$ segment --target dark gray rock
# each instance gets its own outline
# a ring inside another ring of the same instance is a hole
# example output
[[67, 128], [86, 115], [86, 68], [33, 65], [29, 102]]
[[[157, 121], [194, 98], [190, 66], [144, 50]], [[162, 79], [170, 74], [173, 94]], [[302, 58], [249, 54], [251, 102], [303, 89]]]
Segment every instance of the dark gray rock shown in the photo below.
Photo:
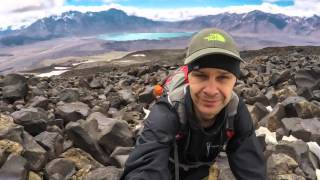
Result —
[[29, 166], [31, 170], [35, 171], [39, 171], [40, 170], [44, 167], [47, 162], [48, 156], [46, 150], [41, 147], [34, 139], [33, 137], [26, 132], [23, 132], [23, 140], [22, 144], [24, 148], [22, 155], [28, 162], [28, 166]]
[[117, 167], [125, 168], [124, 167], [126, 161], [133, 149], [133, 147], [116, 147], [112, 153], [111, 153], [110, 157], [115, 161], [116, 161], [117, 165]]
[[289, 80], [291, 77], [291, 70], [287, 69], [285, 70], [280, 73], [275, 73], [271, 75], [270, 82], [271, 85], [276, 85]]
[[115, 92], [114, 88], [113, 90], [113, 85], [109, 85], [107, 86], [106, 86], [103, 92], [104, 92], [104, 95], [108, 96], [109, 92], [113, 92], [111, 91]]
[[49, 178], [55, 174], [59, 174], [60, 176], [58, 177], [63, 177], [63, 179], [70, 179], [71, 177], [76, 171], [74, 162], [70, 160], [61, 158], [59, 158], [51, 161], [46, 165], [45, 169], [46, 177]]
[[283, 127], [282, 128], [278, 128], [276, 131], [276, 137], [277, 141], [278, 141], [282, 140], [283, 136], [286, 136], [286, 133]]
[[144, 91], [143, 92], [139, 94], [138, 99], [139, 102], [144, 103], [148, 103], [148, 104], [152, 102], [155, 99], [153, 93], [153, 87], [151, 86], [146, 86]]
[[312, 170], [317, 169], [319, 169], [320, 166], [318, 158], [315, 154], [309, 151], [308, 154], [307, 159], [308, 157], [308, 162], [310, 162], [310, 166], [312, 167]]
[[46, 91], [37, 87], [31, 86], [30, 88], [29, 86], [30, 96], [30, 97], [41, 96], [46, 96]]
[[258, 102], [257, 101], [254, 105], [254, 106], [251, 112], [250, 111], [251, 115], [254, 125], [257, 125], [258, 122], [269, 113], [269, 112], [264, 105]]
[[41, 80], [43, 81], [41, 81], [35, 86], [42, 90], [45, 90], [50, 88], [50, 86], [48, 82], [44, 79]]
[[249, 76], [250, 73], [247, 69], [243, 68], [242, 70], [241, 68], [240, 76], [241, 78], [245, 78], [245, 77]]
[[305, 101], [305, 98], [304, 97], [296, 96], [292, 96], [288, 97], [283, 101], [280, 103], [285, 107], [286, 117], [297, 117], [298, 115], [298, 113], [295, 107], [295, 104], [299, 103], [297, 102]]
[[296, 73], [294, 79], [295, 77], [296, 86], [297, 84], [298, 89], [303, 88], [303, 87], [308, 88], [312, 90], [318, 88], [320, 83], [320, 71], [315, 69], [302, 69], [297, 72]]
[[70, 103], [63, 103], [58, 105], [56, 109], [56, 113], [57, 117], [61, 117], [64, 121], [65, 124], [72, 121], [76, 121], [87, 117], [90, 111], [90, 109], [88, 105], [81, 102], [74, 102]]
[[300, 140], [297, 141], [293, 142], [280, 141], [279, 144], [276, 145], [275, 149], [277, 153], [283, 153], [289, 156], [295, 160], [299, 165], [302, 161], [303, 156], [306, 157], [308, 152], [308, 147], [306, 143]]
[[110, 103], [110, 107], [117, 108], [115, 109], [120, 109], [122, 107], [127, 105], [128, 104], [125, 100], [120, 97], [118, 93], [112, 92], [110, 92], [107, 98], [107, 101], [111, 102]]
[[150, 68], [148, 66], [144, 66], [139, 68], [138, 69], [137, 77], [140, 77], [150, 72]]
[[10, 101], [13, 101], [17, 99], [22, 99], [27, 95], [28, 91], [27, 80], [24, 76], [16, 74], [10, 74], [6, 76], [5, 76], [2, 82], [3, 83], [2, 92], [2, 97]]
[[0, 101], [0, 112], [5, 113], [11, 113], [15, 111], [12, 104], [9, 104], [3, 101]]
[[307, 99], [307, 100], [311, 100], [313, 97], [313, 96], [312, 92], [310, 88], [302, 87], [303, 88], [299, 88], [297, 92], [298, 95], [303, 97]]
[[139, 70], [135, 67], [134, 68], [130, 68], [130, 69], [127, 74], [133, 76], [137, 76]]
[[11, 154], [8, 158], [4, 165], [1, 167], [0, 172], [0, 179], [7, 180], [26, 180], [28, 176], [27, 162], [28, 161], [19, 155]]
[[275, 132], [277, 129], [282, 127], [281, 124], [281, 119], [285, 117], [285, 110], [283, 105], [279, 104], [278, 104], [273, 108], [272, 112], [267, 115], [262, 119], [258, 122], [259, 126], [263, 126], [268, 128], [270, 131]]
[[47, 123], [47, 131], [49, 127], [50, 129], [50, 126], [56, 126], [60, 128], [61, 130], [64, 126], [64, 122], [63, 119], [59, 118], [53, 118], [55, 119], [50, 119]]
[[320, 90], [315, 90], [313, 91], [312, 92], [312, 99], [317, 100], [315, 101], [320, 101]]
[[246, 99], [248, 99], [256, 96], [259, 95], [260, 91], [258, 88], [254, 87], [252, 88], [242, 88], [241, 91], [241, 95]]
[[270, 78], [270, 85], [274, 85], [277, 84], [280, 77], [280, 73], [276, 72], [277, 73], [273, 73]]
[[123, 113], [117, 109], [112, 107], [110, 108], [109, 109], [107, 113], [109, 118], [110, 117], [111, 117], [115, 119], [122, 119]]
[[36, 96], [30, 100], [27, 106], [30, 107], [38, 107], [44, 109], [48, 109], [48, 105], [49, 101], [46, 97], [40, 96]]
[[135, 102], [135, 97], [133, 95], [132, 91], [128, 89], [125, 89], [118, 91], [118, 93], [121, 99], [125, 100], [127, 104], [134, 102]]
[[[120, 89], [118, 88], [127, 88], [131, 86], [132, 80], [124, 78], [122, 79], [120, 79], [117, 84], [116, 87], [116, 88]], [[116, 89], [113, 90], [118, 91]]]
[[266, 106], [268, 106], [270, 104], [268, 99], [264, 94], [260, 93], [259, 94], [253, 97], [247, 97], [245, 100], [246, 103], [252, 105], [257, 102], [258, 102]]
[[102, 85], [101, 79], [97, 78], [94, 78], [90, 81], [89, 86], [90, 88], [95, 89], [103, 88], [103, 83]]
[[[133, 146], [133, 135], [130, 129], [127, 122], [120, 120], [112, 119], [107, 117], [100, 113], [92, 113], [87, 119], [88, 122], [93, 122], [98, 125], [96, 130], [94, 131], [98, 132], [96, 137], [99, 143], [106, 153], [111, 154], [114, 149], [118, 146], [128, 147]], [[94, 130], [93, 128], [91, 131]]]
[[64, 176], [57, 173], [54, 174], [49, 177], [49, 180], [64, 180], [65, 178], [66, 177], [62, 177]]
[[63, 152], [63, 138], [59, 133], [55, 132], [49, 132], [45, 131], [41, 133], [34, 138], [38, 144], [39, 143], [48, 153], [48, 159], [53, 159], [59, 155]]
[[67, 132], [69, 138], [73, 141], [74, 146], [82, 149], [91, 154], [96, 160], [105, 165], [109, 165], [110, 163], [110, 159], [106, 152], [103, 151], [102, 147], [98, 144], [96, 134], [98, 133], [97, 129], [98, 125], [96, 121], [88, 121], [80, 120], [76, 122], [71, 122], [67, 124], [66, 129], [66, 134]]
[[313, 141], [317, 141], [315, 142], [320, 143], [320, 130], [319, 132], [320, 127], [320, 123], [318, 118], [307, 119], [295, 118], [283, 118], [281, 121], [287, 133], [289, 133], [290, 132], [293, 136], [306, 142]]
[[[303, 172], [299, 172], [299, 174], [301, 174], [305, 176], [307, 180], [308, 179], [316, 179], [316, 176], [315, 169], [314, 169], [312, 160], [316, 160], [316, 158], [313, 158], [313, 159], [309, 156], [307, 157], [303, 157], [303, 160], [299, 165], [302, 171]], [[308, 155], [312, 153], [310, 152], [308, 152]], [[298, 174], [297, 172], [296, 174]]]
[[14, 122], [25, 127], [23, 128], [28, 132], [33, 135], [36, 135], [46, 130], [48, 118], [48, 113], [44, 110], [40, 108], [26, 108], [28, 109], [23, 109], [19, 111], [14, 112], [10, 115], [14, 118]]
[[57, 133], [63, 135], [64, 133], [64, 132], [61, 128], [56, 125], [51, 125], [47, 126], [47, 127], [46, 131], [49, 132]]
[[59, 94], [59, 100], [62, 101], [69, 103], [79, 101], [80, 95], [78, 91], [78, 89], [66, 89], [62, 90]]
[[4, 149], [2, 149], [3, 147], [0, 149], [0, 167], [2, 167], [2, 166], [6, 161], [9, 155], [9, 152]]
[[37, 77], [32, 77], [30, 78], [29, 78], [27, 82], [28, 84], [28, 85], [32, 86], [36, 86], [39, 82], [40, 84], [40, 79]]

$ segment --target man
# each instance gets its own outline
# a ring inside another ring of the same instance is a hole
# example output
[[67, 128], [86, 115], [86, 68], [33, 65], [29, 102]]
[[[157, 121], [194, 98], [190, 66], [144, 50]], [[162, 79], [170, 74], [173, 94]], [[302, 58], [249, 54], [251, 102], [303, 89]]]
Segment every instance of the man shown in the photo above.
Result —
[[219, 152], [225, 149], [232, 172], [238, 180], [266, 180], [266, 167], [261, 147], [257, 140], [250, 115], [243, 101], [232, 91], [240, 72], [240, 64], [242, 60], [233, 39], [224, 31], [210, 27], [199, 32], [192, 39], [188, 48], [185, 63], [188, 67], [188, 84], [183, 88], [182, 95], [177, 95], [173, 92], [162, 98], [153, 107], [145, 123], [145, 127], [137, 140], [136, 147], [128, 158], [122, 179], [137, 179], [160, 180], [178, 179], [189, 180], [206, 179], [209, 175], [209, 169]]

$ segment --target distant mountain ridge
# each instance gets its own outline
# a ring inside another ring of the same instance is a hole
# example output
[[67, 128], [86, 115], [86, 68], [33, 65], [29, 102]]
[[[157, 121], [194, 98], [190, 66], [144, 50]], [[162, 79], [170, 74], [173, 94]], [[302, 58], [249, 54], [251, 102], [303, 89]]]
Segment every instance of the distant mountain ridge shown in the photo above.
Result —
[[296, 39], [300, 38], [304, 40], [311, 39], [320, 39], [320, 17], [315, 15], [311, 17], [292, 17], [281, 14], [272, 14], [259, 11], [252, 11], [248, 13], [239, 14], [231, 13], [224, 13], [215, 15], [203, 16], [188, 20], [174, 22], [156, 21], [141, 17], [128, 15], [123, 11], [115, 9], [111, 9], [107, 11], [82, 13], [75, 11], [66, 12], [59, 16], [51, 16], [47, 18], [40, 19], [24, 29], [11, 31], [0, 31], [0, 44], [7, 46], [17, 45], [60, 37], [83, 36], [91, 36], [99, 34], [118, 32], [116, 33], [127, 32], [161, 32], [194, 31], [208, 27], [218, 27], [224, 29], [233, 34], [251, 37], [262, 36], [266, 36], [266, 39], [276, 39], [283, 38], [287, 40], [293, 37]]

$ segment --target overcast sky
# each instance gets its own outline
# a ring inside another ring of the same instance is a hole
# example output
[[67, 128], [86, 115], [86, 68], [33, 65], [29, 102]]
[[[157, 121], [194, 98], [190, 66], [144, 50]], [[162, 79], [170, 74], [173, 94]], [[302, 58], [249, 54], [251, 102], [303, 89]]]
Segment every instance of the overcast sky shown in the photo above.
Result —
[[37, 19], [53, 15], [58, 15], [65, 11], [74, 10], [84, 12], [91, 11], [95, 12], [115, 8], [123, 10], [130, 15], [134, 15], [141, 16], [156, 20], [163, 20], [174, 21], [186, 19], [190, 19], [196, 16], [203, 15], [211, 15], [226, 12], [244, 13], [254, 10], [259, 10], [272, 13], [280, 13], [292, 16], [304, 16], [308, 17], [314, 15], [320, 16], [320, 0], [13, 0], [9, 1], [7, 0], [1, 2], [0, 11], [0, 28], [4, 29], [10, 26], [14, 29], [24, 25], [29, 25]]

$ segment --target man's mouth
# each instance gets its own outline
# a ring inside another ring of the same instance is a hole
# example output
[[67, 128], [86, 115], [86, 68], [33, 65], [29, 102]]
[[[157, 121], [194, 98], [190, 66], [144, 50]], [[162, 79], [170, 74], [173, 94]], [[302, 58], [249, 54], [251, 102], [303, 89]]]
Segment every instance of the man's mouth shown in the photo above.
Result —
[[207, 107], [212, 107], [217, 105], [220, 101], [221, 100], [203, 100], [203, 105]]

